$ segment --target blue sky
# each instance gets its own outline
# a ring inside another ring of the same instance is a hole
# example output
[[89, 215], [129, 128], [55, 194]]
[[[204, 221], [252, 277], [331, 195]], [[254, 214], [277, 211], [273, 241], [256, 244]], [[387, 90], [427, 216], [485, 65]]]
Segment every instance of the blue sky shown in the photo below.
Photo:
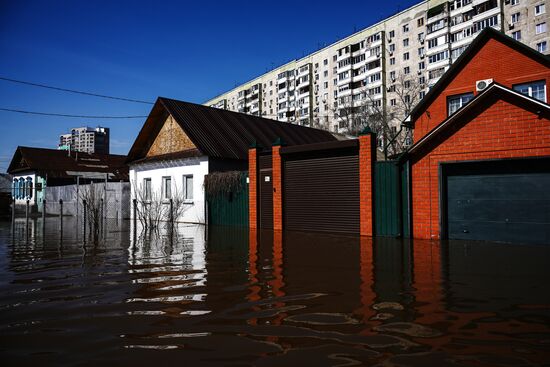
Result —
[[[334, 2], [316, 2], [283, 0], [275, 2], [247, 1], [170, 2], [156, 1], [18, 1], [0, 0], [0, 76], [66, 88], [150, 101], [162, 96], [200, 103], [291, 59], [298, 58], [412, 5], [418, 1], [360, 1], [343, 7]], [[106, 126], [111, 128], [111, 152], [126, 155], [145, 119], [117, 120], [96, 120], [26, 115], [0, 111], [0, 171], [5, 171], [17, 145], [55, 148], [60, 134], [76, 126]], [[0, 81], [0, 108], [83, 115], [148, 115], [151, 106], [76, 95]]]

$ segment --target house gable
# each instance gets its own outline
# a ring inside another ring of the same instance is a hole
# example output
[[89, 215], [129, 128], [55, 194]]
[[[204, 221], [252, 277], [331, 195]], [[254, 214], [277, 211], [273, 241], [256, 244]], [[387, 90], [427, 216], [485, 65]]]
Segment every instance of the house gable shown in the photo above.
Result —
[[425, 98], [412, 112], [415, 143], [440, 123], [447, 118], [447, 97], [465, 93], [476, 93], [476, 81], [480, 80], [489, 79], [511, 89], [515, 85], [530, 82], [545, 80], [547, 87], [550, 83], [550, 76], [549, 59], [541, 55], [533, 56], [533, 50], [526, 51], [523, 47], [517, 47], [515, 41], [506, 36], [489, 32], [484, 35], [479, 35], [484, 38], [469, 47], [473, 48], [464, 53], [447, 72], [450, 75], [444, 75], [429, 94]]
[[158, 133], [154, 139], [145, 156], [149, 157], [184, 151], [197, 148], [195, 145], [190, 139], [175, 119], [170, 115], [168, 115]]

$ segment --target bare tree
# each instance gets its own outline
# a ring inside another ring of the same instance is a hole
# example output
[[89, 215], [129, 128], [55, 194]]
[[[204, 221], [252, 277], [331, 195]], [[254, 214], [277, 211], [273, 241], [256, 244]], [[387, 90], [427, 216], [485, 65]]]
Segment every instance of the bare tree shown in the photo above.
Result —
[[89, 233], [93, 235], [94, 242], [98, 241], [100, 230], [100, 226], [103, 214], [103, 200], [105, 191], [104, 184], [91, 183], [79, 187], [79, 198], [86, 206], [84, 213], [89, 229]]
[[367, 127], [376, 134], [379, 148], [383, 150], [385, 157], [402, 152], [406, 146], [410, 132], [401, 130], [401, 124], [420, 100], [420, 93], [424, 90], [425, 86], [419, 83], [418, 79], [410, 75], [400, 74], [393, 79], [387, 93], [387, 98], [390, 102], [387, 107], [384, 101], [384, 94], [375, 88], [362, 91], [359, 98], [354, 99], [350, 96], [342, 101], [337, 108], [333, 108], [334, 118], [348, 135], [357, 136]]

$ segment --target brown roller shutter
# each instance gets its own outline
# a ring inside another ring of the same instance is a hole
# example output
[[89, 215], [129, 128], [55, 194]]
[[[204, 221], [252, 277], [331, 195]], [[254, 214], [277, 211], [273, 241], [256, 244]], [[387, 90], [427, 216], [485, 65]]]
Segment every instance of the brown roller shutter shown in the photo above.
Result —
[[359, 233], [359, 179], [358, 158], [357, 154], [341, 155], [327, 156], [310, 156], [305, 159], [288, 159], [284, 160], [283, 183], [283, 202], [284, 228], [288, 230]]

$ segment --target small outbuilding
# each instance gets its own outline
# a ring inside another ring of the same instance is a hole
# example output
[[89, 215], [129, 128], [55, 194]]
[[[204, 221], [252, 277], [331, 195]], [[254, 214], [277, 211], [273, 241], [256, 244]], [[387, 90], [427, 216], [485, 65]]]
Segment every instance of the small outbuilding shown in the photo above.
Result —
[[550, 111], [547, 90], [550, 80], [550, 58], [499, 32], [488, 28], [477, 38], [412, 112], [411, 117], [415, 143], [406, 155], [410, 171], [410, 208], [413, 237], [427, 239], [456, 239], [535, 243], [550, 243]]
[[206, 223], [205, 195], [203, 184], [206, 175], [213, 172], [236, 171], [247, 171], [248, 149], [253, 144], [271, 149], [271, 145], [278, 139], [283, 139], [288, 145], [298, 145], [333, 141], [337, 140], [332, 134], [326, 131], [200, 105], [166, 98], [159, 97], [156, 102], [129, 152], [127, 162], [130, 167], [130, 178], [132, 186], [132, 198], [145, 203], [160, 201], [167, 206], [170, 199], [177, 195], [183, 199], [184, 205], [179, 221], [194, 223]]

